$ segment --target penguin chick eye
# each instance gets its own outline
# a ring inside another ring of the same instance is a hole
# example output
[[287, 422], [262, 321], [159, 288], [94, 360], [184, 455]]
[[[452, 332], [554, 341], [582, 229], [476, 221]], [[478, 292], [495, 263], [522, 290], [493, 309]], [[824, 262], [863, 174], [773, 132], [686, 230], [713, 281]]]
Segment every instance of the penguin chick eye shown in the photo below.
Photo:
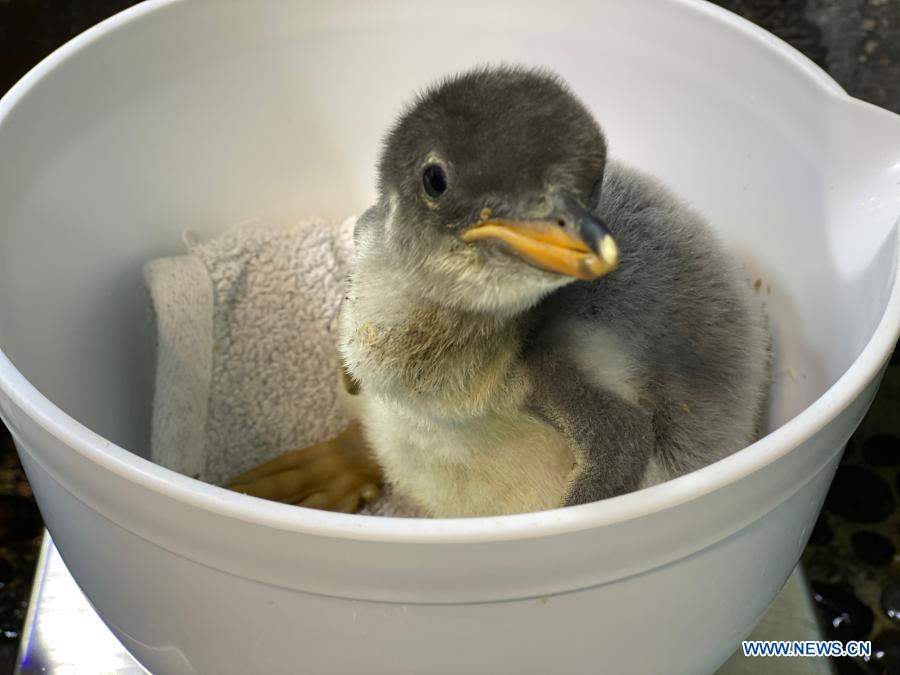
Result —
[[424, 169], [423, 176], [423, 184], [425, 192], [433, 199], [439, 198], [447, 189], [447, 183], [446, 174], [443, 168], [436, 164], [430, 164]]

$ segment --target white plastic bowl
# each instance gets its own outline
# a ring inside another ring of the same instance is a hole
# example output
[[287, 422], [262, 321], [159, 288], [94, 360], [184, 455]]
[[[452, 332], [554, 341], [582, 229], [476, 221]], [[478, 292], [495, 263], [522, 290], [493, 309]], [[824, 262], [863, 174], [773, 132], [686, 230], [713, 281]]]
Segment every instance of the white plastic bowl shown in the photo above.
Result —
[[[25, 77], [0, 103], [0, 409], [15, 439], [49, 529], [72, 574], [114, 633], [149, 670], [160, 673], [396, 672], [705, 673], [722, 663], [769, 605], [800, 556], [845, 443], [871, 401], [900, 325], [897, 217], [900, 212], [900, 118], [853, 99], [798, 53], [759, 29], [710, 5], [688, 1], [423, 2], [149, 1], [106, 21], [60, 49]], [[548, 65], [566, 77], [605, 126], [613, 154], [660, 176], [706, 215], [767, 289], [778, 354], [771, 434], [749, 448], [690, 476], [605, 502], [528, 515], [458, 520], [379, 519], [318, 512], [251, 499], [177, 475], [140, 458], [148, 449], [152, 354], [139, 271], [146, 259], [179, 252], [182, 229], [207, 235], [249, 216], [279, 220], [358, 212], [373, 200], [373, 165], [382, 133], [416, 87], [471, 64], [499, 60]]]

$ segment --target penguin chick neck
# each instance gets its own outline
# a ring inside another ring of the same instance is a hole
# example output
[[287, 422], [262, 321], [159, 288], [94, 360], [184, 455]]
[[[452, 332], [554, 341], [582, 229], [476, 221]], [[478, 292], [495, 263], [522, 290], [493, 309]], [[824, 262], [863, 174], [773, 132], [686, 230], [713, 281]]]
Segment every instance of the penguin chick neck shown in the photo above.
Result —
[[342, 307], [339, 322], [340, 351], [345, 364], [353, 377], [364, 384], [366, 392], [416, 408], [427, 410], [430, 416], [462, 418], [487, 414], [511, 397], [498, 395], [516, 386], [516, 366], [524, 338], [531, 323], [530, 311], [517, 314], [482, 312], [439, 301], [435, 289], [430, 292], [408, 278], [408, 273], [372, 251], [358, 251], [350, 286]]

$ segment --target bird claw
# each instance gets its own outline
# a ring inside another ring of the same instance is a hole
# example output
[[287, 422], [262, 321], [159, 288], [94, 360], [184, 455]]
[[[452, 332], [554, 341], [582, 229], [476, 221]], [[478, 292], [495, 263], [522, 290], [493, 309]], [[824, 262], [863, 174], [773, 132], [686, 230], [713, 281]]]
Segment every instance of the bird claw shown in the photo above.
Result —
[[354, 423], [336, 438], [284, 454], [234, 478], [227, 487], [232, 490], [265, 499], [323, 510], [352, 513], [377, 500], [380, 494], [380, 469], [369, 452], [358, 424]]

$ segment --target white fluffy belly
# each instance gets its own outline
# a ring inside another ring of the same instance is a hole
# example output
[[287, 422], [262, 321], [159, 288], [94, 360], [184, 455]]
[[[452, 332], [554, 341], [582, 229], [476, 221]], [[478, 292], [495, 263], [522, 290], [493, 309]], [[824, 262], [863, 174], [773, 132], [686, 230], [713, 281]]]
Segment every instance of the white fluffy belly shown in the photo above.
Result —
[[410, 412], [405, 408], [374, 397], [361, 396], [359, 412], [373, 450], [385, 471], [386, 478], [396, 491], [434, 517], [447, 517], [493, 515], [543, 510], [561, 506], [574, 465], [574, 456], [565, 439], [553, 428], [522, 411], [511, 414], [493, 414], [456, 421]]

